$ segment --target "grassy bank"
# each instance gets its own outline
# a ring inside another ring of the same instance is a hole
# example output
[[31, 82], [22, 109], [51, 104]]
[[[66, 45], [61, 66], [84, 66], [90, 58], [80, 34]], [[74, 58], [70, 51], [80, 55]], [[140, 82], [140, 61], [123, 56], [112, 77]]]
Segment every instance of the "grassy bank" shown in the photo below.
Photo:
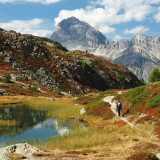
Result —
[[61, 120], [66, 120], [72, 116], [77, 117], [79, 116], [80, 110], [84, 107], [81, 105], [75, 105], [73, 100], [72, 99], [64, 98], [56, 99], [55, 101], [51, 101], [51, 99], [40, 97], [36, 98], [25, 98], [27, 99], [23, 100], [23, 104], [35, 109], [40, 110], [46, 110], [47, 112], [47, 117], [56, 118], [60, 119]]

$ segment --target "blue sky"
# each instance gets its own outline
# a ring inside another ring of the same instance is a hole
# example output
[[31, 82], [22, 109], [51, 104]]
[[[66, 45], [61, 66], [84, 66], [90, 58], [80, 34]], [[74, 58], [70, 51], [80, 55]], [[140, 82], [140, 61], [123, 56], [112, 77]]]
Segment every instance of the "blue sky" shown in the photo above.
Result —
[[81, 20], [85, 21], [101, 32], [106, 35], [108, 39], [116, 41], [121, 40], [126, 40], [130, 39], [133, 35], [138, 34], [148, 35], [153, 36], [160, 36], [160, 0], [103, 0], [0, 0], [0, 27], [9, 30], [14, 30], [18, 32], [31, 34], [39, 36], [45, 36], [49, 37], [53, 31], [56, 25], [62, 20], [69, 17], [74, 16]]

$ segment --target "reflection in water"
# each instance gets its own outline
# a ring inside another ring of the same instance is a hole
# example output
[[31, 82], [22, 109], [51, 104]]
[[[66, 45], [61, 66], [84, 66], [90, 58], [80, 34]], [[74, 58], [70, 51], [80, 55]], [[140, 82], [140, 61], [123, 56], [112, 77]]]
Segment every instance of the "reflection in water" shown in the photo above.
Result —
[[0, 127], [0, 136], [2, 137], [11, 136], [9, 137], [14, 136], [17, 134], [23, 133], [25, 130], [31, 127], [32, 127], [40, 122], [44, 121], [44, 120], [46, 117], [46, 111], [39, 110], [39, 111], [23, 106], [11, 106], [13, 107], [1, 108], [0, 109], [0, 119], [3, 120], [15, 120], [17, 125], [16, 127], [4, 127], [6, 126]]
[[21, 141], [27, 139], [38, 139], [38, 138], [42, 139], [46, 139], [47, 137], [51, 137], [57, 135], [62, 135], [69, 132], [69, 122], [62, 123], [56, 119], [46, 119], [46, 111], [39, 110], [39, 111], [23, 106], [11, 106], [13, 107], [4, 108], [0, 108], [0, 119], [3, 120], [16, 120], [17, 126], [13, 126], [9, 127], [4, 126], [0, 127], [0, 144], [5, 143], [3, 142], [17, 141]]

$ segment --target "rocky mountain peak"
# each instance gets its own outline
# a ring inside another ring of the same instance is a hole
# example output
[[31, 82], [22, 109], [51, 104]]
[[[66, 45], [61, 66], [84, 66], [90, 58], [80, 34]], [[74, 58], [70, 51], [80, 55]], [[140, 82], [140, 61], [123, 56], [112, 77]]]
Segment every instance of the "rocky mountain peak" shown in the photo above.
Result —
[[80, 49], [81, 50], [87, 50], [90, 52], [94, 52], [97, 47], [100, 48], [104, 48], [109, 42], [105, 36], [100, 32], [95, 29], [90, 25], [85, 22], [81, 21], [74, 17], [70, 17], [61, 21], [57, 26], [55, 30], [51, 36], [51, 39], [58, 41], [64, 46], [65, 46], [70, 50]]
[[147, 45], [145, 46], [151, 45], [152, 47], [152, 45], [156, 46], [158, 42], [159, 44], [160, 40], [160, 37], [156, 36], [152, 37], [152, 36], [138, 35], [136, 35], [132, 37], [131, 42], [136, 45]]
[[[74, 17], [70, 17], [70, 18], [65, 19], [61, 21], [58, 25], [58, 26], [63, 28], [66, 27], [66, 25], [77, 25], [77, 24], [81, 24], [82, 22], [78, 19]], [[83, 23], [84, 23], [84, 22]]]

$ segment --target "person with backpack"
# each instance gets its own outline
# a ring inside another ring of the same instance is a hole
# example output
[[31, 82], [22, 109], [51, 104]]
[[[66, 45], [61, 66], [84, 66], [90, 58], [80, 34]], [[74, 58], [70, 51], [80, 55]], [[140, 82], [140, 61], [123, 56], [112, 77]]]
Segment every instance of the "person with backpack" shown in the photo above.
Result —
[[119, 118], [120, 117], [120, 113], [122, 106], [121, 102], [119, 100], [117, 104], [117, 110]]

